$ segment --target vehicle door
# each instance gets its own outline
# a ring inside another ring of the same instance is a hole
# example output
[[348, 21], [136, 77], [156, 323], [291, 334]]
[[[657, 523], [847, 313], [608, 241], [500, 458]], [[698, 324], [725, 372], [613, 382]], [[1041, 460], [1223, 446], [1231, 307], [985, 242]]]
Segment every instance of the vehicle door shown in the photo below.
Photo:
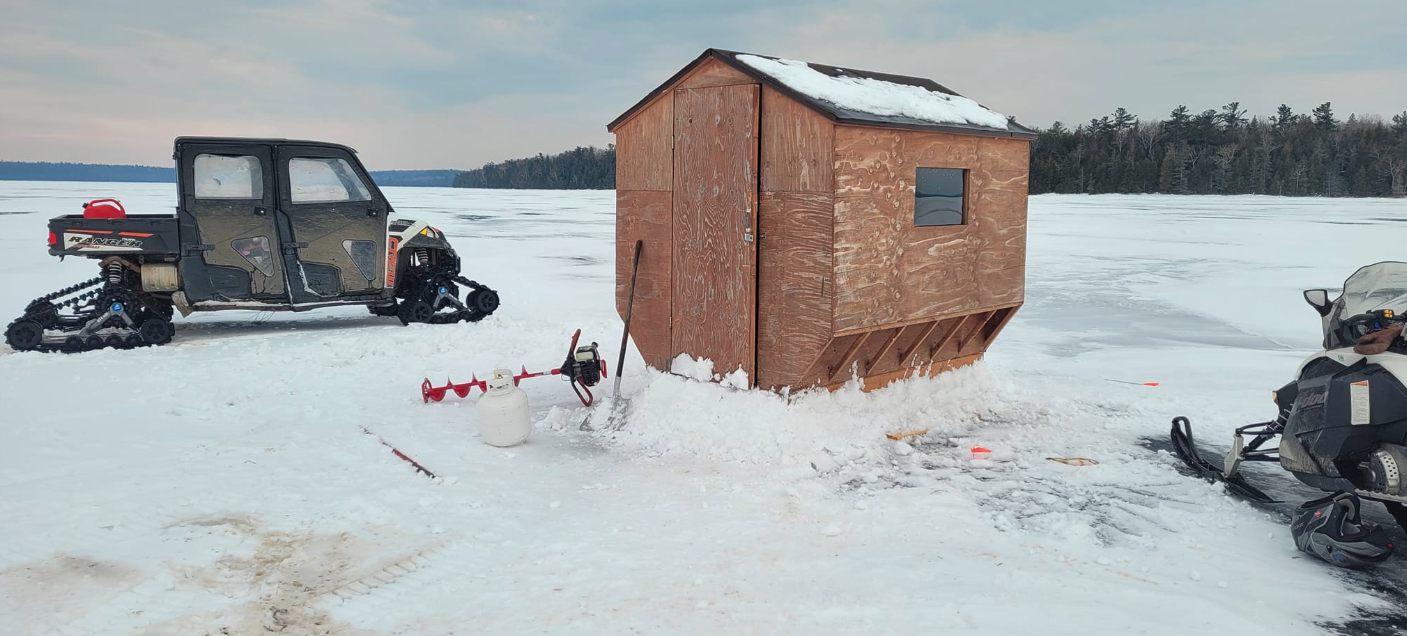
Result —
[[181, 160], [179, 178], [182, 203], [178, 211], [182, 248], [179, 266], [183, 281], [183, 288], [189, 301], [256, 301], [286, 304], [289, 300], [283, 263], [278, 250], [279, 236], [274, 222], [275, 186], [271, 147], [258, 145], [197, 145], [183, 148], [177, 153]]
[[291, 146], [282, 146], [277, 157], [281, 182], [279, 208], [280, 223], [286, 228], [283, 253], [287, 259], [291, 292], [295, 303], [308, 303], [379, 294], [385, 285], [386, 204], [355, 158], [340, 149]]

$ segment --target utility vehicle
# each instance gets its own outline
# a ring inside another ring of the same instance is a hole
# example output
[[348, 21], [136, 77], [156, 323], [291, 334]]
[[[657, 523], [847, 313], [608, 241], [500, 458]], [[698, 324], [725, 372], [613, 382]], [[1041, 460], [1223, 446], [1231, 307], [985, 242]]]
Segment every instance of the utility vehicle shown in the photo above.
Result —
[[85, 203], [83, 214], [65, 215], [49, 220], [49, 254], [99, 260], [99, 276], [34, 300], [5, 330], [5, 340], [15, 350], [66, 351], [165, 344], [173, 338], [173, 314], [232, 309], [299, 311], [342, 305], [365, 305], [376, 315], [398, 317], [403, 323], [476, 321], [493, 313], [500, 303], [497, 292], [460, 275], [460, 259], [441, 231], [423, 222], [396, 218], [393, 209], [349, 146], [321, 142], [280, 139], [181, 137], [174, 141], [179, 199], [174, 215], [128, 214], [118, 201], [107, 199]]

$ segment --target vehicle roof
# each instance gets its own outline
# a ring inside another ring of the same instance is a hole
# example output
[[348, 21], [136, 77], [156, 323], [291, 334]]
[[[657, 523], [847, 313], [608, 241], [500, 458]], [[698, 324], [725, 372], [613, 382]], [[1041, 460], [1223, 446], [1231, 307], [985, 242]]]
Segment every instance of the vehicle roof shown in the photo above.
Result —
[[334, 148], [343, 150], [355, 154], [356, 150], [348, 146], [341, 144], [311, 140], [276, 138], [215, 137], [209, 136], [182, 136], [176, 138], [174, 143], [176, 147], [188, 144], [225, 144], [236, 145], [241, 144], [262, 145], [299, 146], [310, 146]]

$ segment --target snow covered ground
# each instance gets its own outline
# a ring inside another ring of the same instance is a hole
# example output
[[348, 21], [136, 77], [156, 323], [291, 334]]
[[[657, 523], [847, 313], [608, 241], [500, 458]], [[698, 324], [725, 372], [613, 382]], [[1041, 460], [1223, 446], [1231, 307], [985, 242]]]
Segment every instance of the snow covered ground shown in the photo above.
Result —
[[[579, 327], [614, 362], [620, 326], [612, 308], [613, 196], [610, 192], [522, 192], [390, 188], [399, 216], [432, 220], [465, 256], [466, 273], [503, 293], [503, 309], [481, 324], [403, 326], [356, 308], [299, 314], [228, 312], [179, 318], [176, 341], [163, 348], [62, 355], [0, 353], [0, 632], [7, 634], [506, 634], [543, 633], [802, 634], [955, 632], [1005, 634], [1309, 634], [1390, 629], [1402, 602], [1295, 552], [1282, 518], [1226, 498], [1217, 487], [1183, 476], [1156, 446], [1175, 414], [1191, 415], [1204, 444], [1223, 443], [1234, 426], [1272, 416], [1270, 395], [1319, 340], [1317, 315], [1299, 297], [1303, 287], [1336, 287], [1361, 264], [1407, 258], [1407, 202], [1264, 198], [1041, 196], [1031, 200], [1027, 302], [982, 365], [864, 395], [852, 389], [778, 397], [644, 371], [634, 352], [627, 363], [628, 424], [614, 435], [578, 431], [586, 412], [559, 380], [525, 380], [537, 426], [527, 446], [496, 450], [476, 440], [473, 399], [421, 404], [419, 381], [465, 380], [504, 365], [542, 370], [561, 363], [571, 331]], [[172, 185], [0, 183], [0, 322], [8, 322], [31, 298], [94, 275], [91, 261], [47, 257], [45, 220], [95, 198], [119, 196], [131, 212], [168, 212], [175, 201]], [[364, 426], [442, 476], [432, 481], [416, 473], [362, 430]], [[884, 433], [927, 428], [927, 436], [896, 444]], [[1068, 466], [1049, 457], [1086, 457], [1097, 465]], [[989, 458], [973, 459], [974, 445], [994, 450]]]

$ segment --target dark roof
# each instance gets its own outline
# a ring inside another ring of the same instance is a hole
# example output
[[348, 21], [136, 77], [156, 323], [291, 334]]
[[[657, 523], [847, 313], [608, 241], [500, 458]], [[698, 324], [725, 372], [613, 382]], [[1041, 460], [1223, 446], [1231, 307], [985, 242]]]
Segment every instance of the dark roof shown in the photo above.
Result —
[[[741, 54], [776, 60], [780, 58], [716, 49], [709, 49], [667, 80], [607, 126], [608, 131], [612, 131], [701, 64], [710, 59], [718, 60], [838, 123], [1005, 137], [1036, 138], [1036, 132], [1011, 120], [1005, 130], [967, 124], [937, 124], [901, 116], [885, 116], [845, 109], [829, 102], [817, 99], [794, 90], [770, 76], [737, 59]], [[959, 94], [929, 79], [897, 75], [811, 63], [807, 63], [810, 68], [832, 77], [849, 76], [873, 79], [897, 84], [921, 87], [930, 91], [959, 96]]]
[[340, 144], [310, 140], [271, 138], [214, 137], [206, 136], [182, 136], [175, 139], [174, 145], [178, 146], [189, 143], [203, 144], [258, 145], [305, 146], [327, 147], [339, 149], [355, 154], [356, 152], [353, 148]]

